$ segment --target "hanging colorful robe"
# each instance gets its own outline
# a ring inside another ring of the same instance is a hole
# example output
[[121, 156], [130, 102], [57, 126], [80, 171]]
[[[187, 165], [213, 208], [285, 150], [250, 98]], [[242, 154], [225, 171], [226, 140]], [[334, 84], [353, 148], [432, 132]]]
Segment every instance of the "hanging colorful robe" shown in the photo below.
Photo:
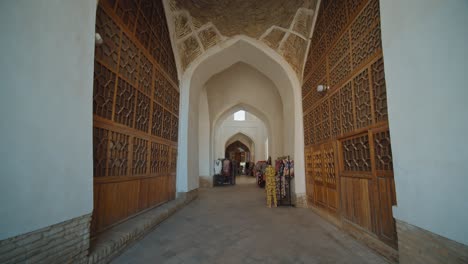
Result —
[[267, 206], [271, 208], [272, 200], [273, 197], [274, 206], [277, 207], [276, 185], [276, 181], [275, 176], [276, 173], [274, 168], [270, 165], [265, 169], [266, 186], [265, 186], [267, 198]]

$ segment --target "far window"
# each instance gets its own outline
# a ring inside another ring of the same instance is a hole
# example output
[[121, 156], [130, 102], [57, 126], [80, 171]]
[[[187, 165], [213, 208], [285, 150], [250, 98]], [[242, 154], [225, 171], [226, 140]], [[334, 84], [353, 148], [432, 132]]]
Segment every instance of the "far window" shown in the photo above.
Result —
[[243, 110], [241, 110], [235, 113], [234, 114], [234, 120], [237, 121], [245, 121], [245, 111]]

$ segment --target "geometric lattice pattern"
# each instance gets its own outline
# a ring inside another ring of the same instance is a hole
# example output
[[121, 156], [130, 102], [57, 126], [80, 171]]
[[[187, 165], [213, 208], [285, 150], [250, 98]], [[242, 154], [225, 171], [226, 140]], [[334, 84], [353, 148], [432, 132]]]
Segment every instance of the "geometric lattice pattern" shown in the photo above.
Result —
[[152, 88], [153, 64], [143, 55], [140, 56], [139, 75], [139, 88], [148, 95], [151, 96]]
[[315, 182], [323, 182], [322, 167], [322, 152], [319, 150], [317, 150], [312, 152], [312, 161], [313, 167], [312, 165], [313, 177]]
[[109, 162], [109, 176], [122, 176], [128, 174], [128, 165], [129, 143], [129, 136], [127, 135], [111, 131], [110, 130], [109, 153], [110, 151]]
[[150, 98], [138, 91], [136, 110], [135, 128], [144, 132], [148, 132], [149, 125], [150, 109]]
[[[311, 144], [304, 150], [313, 167], [314, 184], [311, 189], [307, 180], [308, 198], [312, 197], [312, 202], [340, 219], [344, 217], [364, 229], [372, 232], [382, 241], [396, 248], [394, 221], [391, 208], [396, 204], [393, 177], [393, 169], [390, 137], [388, 127], [387, 99], [381, 37], [379, 6], [379, 0], [322, 0], [320, 6], [304, 71], [302, 93], [304, 117], [304, 138], [306, 144]], [[318, 84], [329, 85], [329, 90], [317, 94], [316, 89]], [[339, 152], [335, 152], [333, 146], [339, 146]], [[340, 189], [336, 190], [336, 182], [339, 182]], [[335, 175], [340, 176], [339, 180], [334, 179]], [[311, 197], [310, 190], [315, 191]], [[333, 210], [341, 207], [341, 211]], [[321, 171], [314, 170], [321, 167]]]
[[162, 144], [152, 142], [151, 145], [150, 165], [150, 170], [151, 174], [156, 174], [162, 172], [161, 165], [161, 152]]
[[115, 22], [105, 13], [103, 9], [99, 7], [97, 10], [96, 23], [96, 30], [101, 36], [103, 40], [103, 45], [96, 46], [95, 53], [95, 58], [102, 63], [106, 64], [109, 68], [115, 71], [117, 67], [118, 61], [118, 57], [120, 42], [120, 37], [121, 33], [119, 28]]
[[344, 167], [345, 171], [371, 171], [371, 165], [369, 143], [369, 139], [368, 134], [349, 139], [342, 142], [343, 155]]
[[164, 110], [163, 119], [163, 128], [162, 137], [169, 140], [171, 139], [171, 116], [172, 116], [170, 112], [166, 110]]
[[368, 70], [366, 69], [355, 77], [353, 81], [354, 81], [355, 106], [356, 118], [356, 128], [362, 128], [368, 126], [372, 124], [371, 102], [370, 98], [369, 83], [369, 79]]
[[134, 137], [133, 140], [133, 175], [141, 175], [146, 173], [147, 167], [147, 160], [148, 141], [146, 140]]
[[94, 177], [106, 176], [107, 161], [108, 139], [109, 141], [108, 134], [108, 130], [100, 128], [93, 128], [93, 149], [94, 167], [93, 165], [94, 171]]
[[160, 105], [156, 103], [153, 103], [153, 108], [152, 127], [152, 134], [159, 137], [162, 137], [163, 116], [164, 112], [163, 107]]
[[[177, 143], [162, 138], [164, 111], [168, 111], [170, 115], [168, 128], [177, 127], [179, 95], [177, 91], [178, 79], [162, 1], [144, 0], [100, 0], [98, 4], [96, 19], [96, 31], [103, 39], [103, 44], [96, 45], [95, 52], [94, 87], [93, 94], [93, 133], [94, 191], [100, 194], [94, 196], [95, 209], [93, 213], [92, 233], [100, 232], [111, 225], [123, 220], [144, 209], [155, 206], [174, 198], [175, 190], [175, 176], [168, 173], [169, 159], [176, 167], [177, 153], [169, 153], [164, 149], [177, 148]], [[159, 99], [156, 95], [155, 88], [160, 82], [166, 85], [165, 90], [159, 90], [160, 98], [170, 98], [170, 104], [161, 106], [155, 102]], [[177, 133], [168, 135], [177, 141]]]
[[[95, 59], [93, 99], [93, 112], [95, 117], [102, 117], [108, 121], [96, 120], [93, 132], [94, 176], [113, 176], [148, 175], [151, 171], [148, 159], [153, 153], [153, 144], [155, 140], [162, 140], [164, 131], [164, 138], [177, 143], [178, 130], [179, 92], [173, 87], [177, 82], [177, 74], [165, 18], [164, 10], [161, 1], [141, 0], [107, 0], [100, 3], [97, 10], [96, 23], [96, 32], [100, 34], [103, 39], [103, 44], [96, 46]], [[162, 155], [163, 145], [174, 147], [172, 143], [160, 143], [158, 155]], [[169, 162], [174, 157], [167, 157], [167, 167]], [[120, 124], [124, 125], [128, 128], [123, 128]]]
[[388, 119], [387, 100], [386, 87], [384, 71], [384, 67], [383, 58], [380, 59], [371, 65], [372, 73], [372, 79], [373, 95], [375, 122], [386, 121]]
[[336, 187], [336, 183], [335, 164], [335, 155], [333, 146], [329, 143], [330, 144], [325, 144], [323, 147], [323, 169], [325, 178], [327, 185]]
[[377, 170], [393, 171], [392, 153], [391, 149], [390, 136], [389, 130], [381, 132], [378, 132], [373, 135], [374, 139], [374, 149], [376, 165]]
[[123, 34], [121, 45], [120, 58], [119, 66], [120, 65], [119, 73], [127, 79], [131, 84], [136, 85], [138, 79], [137, 74], [137, 66], [139, 59], [139, 53], [138, 49], [134, 43], [130, 39], [130, 38]]
[[102, 65], [97, 62], [95, 63], [94, 78], [93, 101], [93, 112], [94, 114], [107, 119], [110, 120], [112, 119], [112, 109], [114, 101], [114, 95], [115, 83], [116, 75], [111, 71], [106, 68]]
[[133, 127], [133, 123], [135, 110], [135, 92], [136, 92], [135, 88], [125, 81], [123, 79], [119, 78], [117, 87], [117, 91], [115, 107], [115, 121], [130, 127]]

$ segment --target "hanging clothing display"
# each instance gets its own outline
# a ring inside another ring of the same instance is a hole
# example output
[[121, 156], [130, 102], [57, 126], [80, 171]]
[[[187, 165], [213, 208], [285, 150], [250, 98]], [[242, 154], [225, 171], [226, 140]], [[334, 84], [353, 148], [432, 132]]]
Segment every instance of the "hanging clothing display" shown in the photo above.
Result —
[[229, 159], [225, 159], [223, 162], [223, 166], [222, 175], [226, 177], [231, 175], [231, 161]]
[[288, 156], [284, 157], [280, 157], [275, 161], [276, 175], [275, 177], [276, 181], [276, 192], [279, 205], [287, 205], [292, 206], [291, 195], [291, 180], [294, 176], [294, 162], [288, 158], [290, 157]]
[[235, 169], [234, 163], [231, 160], [227, 159], [219, 159], [214, 161], [214, 169], [215, 175], [213, 176], [213, 180], [214, 186], [233, 185], [235, 184], [235, 176], [236, 176], [233, 169]]
[[274, 207], [277, 207], [277, 201], [276, 186], [276, 182], [275, 175], [276, 173], [274, 168], [270, 165], [268, 165], [265, 170], [266, 185], [265, 187], [266, 191], [266, 195], [267, 205], [270, 209], [273, 201]]
[[214, 167], [214, 174], [216, 175], [220, 175], [222, 171], [222, 160], [218, 159], [219, 160], [215, 160]]
[[265, 161], [258, 161], [256, 165], [254, 167], [254, 176], [256, 177], [258, 186], [262, 188], [265, 186], [265, 180], [264, 176], [265, 170], [267, 166], [267, 162]]

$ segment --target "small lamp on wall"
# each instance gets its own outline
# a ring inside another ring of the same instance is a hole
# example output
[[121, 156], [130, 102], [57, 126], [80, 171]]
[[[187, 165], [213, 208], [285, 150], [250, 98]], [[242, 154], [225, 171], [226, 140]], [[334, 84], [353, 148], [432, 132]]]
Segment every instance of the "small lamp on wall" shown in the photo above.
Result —
[[103, 40], [100, 34], [99, 33], [95, 33], [95, 45], [98, 46], [99, 46], [103, 44]]
[[317, 92], [321, 93], [323, 92], [327, 92], [325, 91], [329, 90], [329, 87], [325, 85], [318, 85], [317, 88]]

